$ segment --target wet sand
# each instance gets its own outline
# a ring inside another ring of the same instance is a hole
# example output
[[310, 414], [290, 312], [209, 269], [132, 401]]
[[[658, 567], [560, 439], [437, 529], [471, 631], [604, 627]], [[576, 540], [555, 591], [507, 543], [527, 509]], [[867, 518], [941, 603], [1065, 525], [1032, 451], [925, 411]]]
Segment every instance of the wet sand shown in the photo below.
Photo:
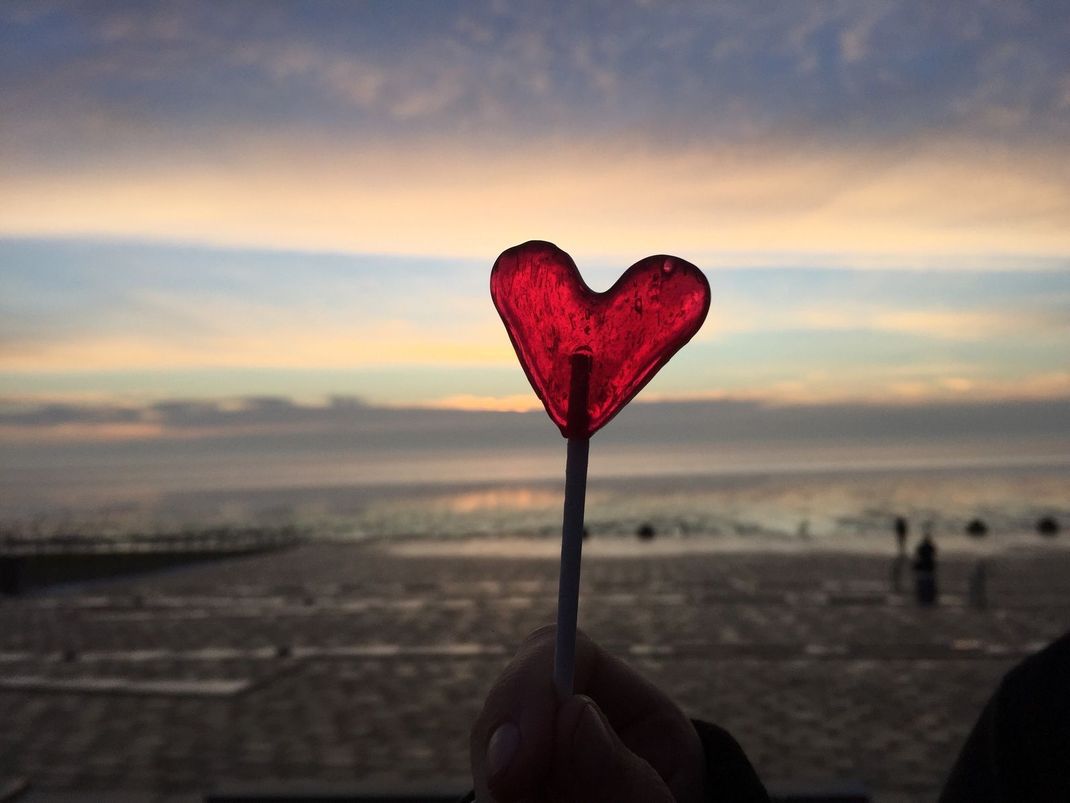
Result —
[[[458, 791], [467, 781], [467, 728], [487, 688], [520, 638], [555, 615], [556, 543], [471, 541], [427, 548], [427, 544], [323, 544], [0, 601], [0, 779], [26, 777], [38, 794], [74, 790], [183, 798], [216, 788], [310, 783], [331, 789], [418, 783]], [[942, 605], [925, 611], [889, 589], [890, 557], [839, 551], [731, 551], [697, 538], [690, 544], [597, 539], [586, 545], [580, 625], [667, 690], [690, 715], [716, 721], [734, 732], [767, 782], [860, 781], [880, 800], [932, 800], [971, 723], [1000, 677], [1011, 665], [1070, 627], [1070, 553], [1029, 549], [991, 558], [987, 610], [970, 608], [965, 590], [974, 557], [954, 554], [941, 562]]]

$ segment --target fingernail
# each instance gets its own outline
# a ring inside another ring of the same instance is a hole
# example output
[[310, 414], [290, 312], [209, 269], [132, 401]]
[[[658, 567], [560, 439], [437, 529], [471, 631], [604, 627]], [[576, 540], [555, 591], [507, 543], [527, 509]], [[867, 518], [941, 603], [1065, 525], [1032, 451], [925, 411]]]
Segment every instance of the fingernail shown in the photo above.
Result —
[[588, 703], [581, 714], [574, 736], [574, 742], [586, 747], [601, 746], [610, 740], [604, 723], [593, 703]]
[[510, 764], [520, 744], [520, 731], [516, 725], [507, 721], [500, 725], [494, 732], [489, 741], [486, 756], [488, 779], [495, 777], [506, 770]]

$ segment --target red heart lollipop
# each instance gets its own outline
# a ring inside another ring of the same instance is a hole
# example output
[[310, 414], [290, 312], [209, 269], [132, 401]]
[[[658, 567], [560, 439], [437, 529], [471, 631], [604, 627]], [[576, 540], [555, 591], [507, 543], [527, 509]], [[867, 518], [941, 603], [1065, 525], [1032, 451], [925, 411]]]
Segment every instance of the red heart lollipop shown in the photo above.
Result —
[[[584, 283], [571, 257], [550, 242], [530, 241], [502, 252], [491, 272], [491, 294], [523, 368], [548, 413], [566, 437], [589, 437], [617, 414], [659, 370], [700, 329], [709, 309], [711, 288], [698, 267], [676, 257], [661, 255], [647, 257], [630, 267], [608, 291], [597, 294]], [[591, 356], [586, 431], [569, 432], [568, 418], [572, 355], [583, 352]]]

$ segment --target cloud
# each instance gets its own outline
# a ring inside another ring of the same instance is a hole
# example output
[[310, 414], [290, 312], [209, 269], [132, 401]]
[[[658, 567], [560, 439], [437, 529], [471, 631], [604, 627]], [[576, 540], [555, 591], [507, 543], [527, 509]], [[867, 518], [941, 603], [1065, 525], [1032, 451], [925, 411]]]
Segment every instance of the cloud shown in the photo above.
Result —
[[447, 409], [477, 411], [510, 412], [522, 413], [542, 409], [542, 405], [537, 396], [532, 392], [503, 396], [490, 396], [470, 394], [459, 394], [442, 397], [427, 405], [439, 409]]
[[335, 397], [323, 403], [301, 403], [285, 397], [241, 397], [215, 400], [176, 399], [144, 404], [122, 403], [40, 403], [0, 399], [0, 440], [15, 444], [185, 440], [208, 442], [207, 448], [225, 449], [229, 441], [287, 444], [300, 452], [302, 439], [317, 448], [332, 450], [343, 448], [378, 449], [478, 447], [477, 433], [487, 431], [492, 439], [508, 438], [508, 432], [524, 436], [540, 429], [541, 419], [531, 416], [509, 416], [510, 423], [503, 424], [505, 413], [437, 408], [397, 408], [367, 405], [357, 397]]
[[[955, 6], [919, 10], [914, 3], [893, 6], [874, 0], [842, 4], [784, 4], [761, 9], [741, 0], [714, 4], [632, 5], [545, 3], [498, 8], [489, 2], [408, 5], [340, 4], [308, 12], [302, 4], [188, 2], [178, 6], [107, 4], [6, 7], [7, 49], [17, 56], [0, 87], [0, 98], [20, 99], [20, 119], [45, 119], [62, 107], [73, 143], [92, 135], [91, 113], [124, 125], [147, 120], [139, 135], [180, 123], [184, 140], [196, 129], [216, 138], [234, 122], [247, 132], [310, 119], [337, 138], [358, 133], [363, 140], [446, 132], [528, 138], [590, 131], [611, 135], [642, 131], [645, 141], [768, 137], [784, 131], [844, 138], [917, 133], [935, 128], [985, 135], [1006, 133], [1005, 124], [988, 125], [987, 108], [1026, 101], [1029, 115], [1013, 129], [1021, 133], [1065, 136], [1068, 124], [1062, 106], [1068, 23], [1055, 4]], [[114, 146], [129, 151], [136, 143], [121, 141]]]
[[236, 320], [179, 335], [175, 331], [144, 335], [108, 336], [92, 335], [49, 343], [8, 343], [0, 348], [0, 369], [8, 371], [98, 371], [201, 368], [356, 368], [438, 364], [461, 365], [501, 365], [511, 362], [514, 355], [500, 326], [489, 330], [492, 336], [468, 338], [455, 335], [440, 339], [412, 322], [400, 321], [334, 329], [299, 322], [273, 328], [268, 320], [262, 319], [246, 329]]
[[[796, 319], [798, 327], [823, 331], [854, 331], [865, 330], [907, 334], [930, 338], [960, 340], [983, 340], [1009, 335], [1021, 335], [1028, 332], [1057, 333], [1070, 327], [1070, 317], [1035, 316], [1021, 310], [892, 309], [863, 305], [849, 309], [837, 308], [800, 310]], [[794, 321], [782, 321], [785, 329], [792, 329]]]
[[0, 402], [0, 427], [23, 428], [48, 428], [74, 424], [91, 426], [98, 425], [125, 424], [139, 423], [144, 420], [144, 411], [130, 407], [110, 405], [78, 405], [66, 403], [51, 403], [35, 405], [15, 404], [8, 402], [9, 409], [4, 409], [3, 402]]
[[[137, 441], [202, 441], [206, 449], [224, 451], [239, 443], [275, 444], [281, 450], [370, 451], [386, 449], [484, 449], [506, 445], [536, 447], [556, 443], [557, 433], [541, 410], [521, 413], [478, 410], [376, 407], [351, 397], [336, 398], [320, 404], [299, 403], [284, 397], [251, 398], [210, 401], [170, 400], [147, 405], [26, 403], [0, 400], [0, 440], [14, 444]], [[1059, 384], [1063, 396], [1038, 400], [910, 402], [905, 398], [897, 403], [772, 404], [732, 399], [636, 403], [622, 412], [618, 423], [598, 435], [599, 442], [617, 445], [802, 441], [850, 441], [1021, 437], [1064, 436], [1070, 426], [1070, 375], [1064, 373]]]
[[619, 256], [675, 248], [699, 255], [751, 252], [935, 257], [966, 255], [1070, 256], [1070, 172], [1064, 157], [1070, 132], [1066, 79], [1070, 22], [1052, 6], [894, 7], [876, 1], [845, 4], [784, 4], [758, 10], [749, 2], [661, 6], [553, 3], [505, 8], [482, 2], [397, 7], [373, 4], [329, 5], [307, 14], [300, 5], [190, 2], [177, 6], [84, 5], [13, 6], [0, 35], [0, 51], [9, 54], [0, 82], [0, 235], [138, 237], [245, 246], [460, 256], [484, 255], [537, 233], [585, 254]]
[[1037, 150], [1027, 155], [972, 148], [969, 143], [919, 142], [910, 151], [889, 153], [880, 148], [801, 150], [797, 146], [648, 151], [624, 144], [573, 143], [503, 153], [462, 147], [417, 149], [333, 144], [310, 153], [289, 145], [255, 146], [222, 166], [195, 159], [184, 165], [146, 164], [134, 172], [64, 169], [49, 175], [11, 176], [0, 186], [0, 235], [45, 237], [96, 236], [196, 241], [221, 246], [486, 258], [509, 244], [537, 236], [557, 241], [579, 256], [625, 259], [670, 248], [698, 261], [703, 255], [750, 252], [917, 258], [961, 263], [970, 256], [995, 254], [1026, 259], [1070, 257], [1070, 169], [1056, 153]]

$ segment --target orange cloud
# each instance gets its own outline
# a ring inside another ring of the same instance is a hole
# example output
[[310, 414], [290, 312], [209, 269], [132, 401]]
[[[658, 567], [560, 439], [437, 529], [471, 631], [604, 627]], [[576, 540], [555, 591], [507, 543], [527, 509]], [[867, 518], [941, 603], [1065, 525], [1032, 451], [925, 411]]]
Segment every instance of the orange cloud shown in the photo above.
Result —
[[1023, 328], [1022, 316], [1012, 311], [1002, 312], [987, 310], [945, 310], [935, 309], [895, 310], [856, 306], [851, 309], [803, 309], [795, 316], [797, 324], [805, 328], [824, 330], [868, 330], [910, 334], [947, 339], [970, 339], [1004, 333], [1021, 332]]
[[452, 409], [470, 411], [514, 412], [526, 412], [542, 409], [542, 404], [536, 396], [532, 393], [501, 396], [473, 395], [467, 394], [454, 395], [442, 398], [427, 406], [443, 409]]
[[107, 171], [99, 169], [10, 176], [0, 186], [0, 234], [47, 236], [81, 235], [175, 239], [227, 245], [489, 258], [506, 246], [535, 236], [556, 240], [578, 256], [623, 258], [670, 249], [685, 255], [774, 252], [947, 257], [994, 254], [1063, 257], [1070, 255], [1070, 169], [1060, 154], [1002, 152], [965, 143], [931, 141], [893, 152], [872, 148], [800, 149], [795, 142], [745, 149], [644, 150], [637, 147], [571, 144], [506, 152], [478, 152], [455, 146], [371, 148], [360, 142], [313, 151], [300, 144], [254, 143], [230, 165], [144, 163]]
[[516, 360], [504, 333], [494, 338], [458, 337], [447, 340], [399, 326], [379, 329], [321, 330], [310, 324], [307, 328], [281, 329], [261, 325], [244, 332], [231, 330], [183, 339], [179, 337], [106, 336], [26, 344], [11, 344], [0, 350], [0, 371], [91, 371], [239, 367], [246, 368], [334, 368], [436, 364], [465, 365], [492, 365], [511, 364]]
[[42, 426], [32, 427], [0, 425], [0, 442], [19, 443], [102, 441], [115, 441], [138, 440], [157, 438], [165, 434], [163, 427], [157, 423], [149, 422], [119, 423], [70, 423], [47, 427]]

